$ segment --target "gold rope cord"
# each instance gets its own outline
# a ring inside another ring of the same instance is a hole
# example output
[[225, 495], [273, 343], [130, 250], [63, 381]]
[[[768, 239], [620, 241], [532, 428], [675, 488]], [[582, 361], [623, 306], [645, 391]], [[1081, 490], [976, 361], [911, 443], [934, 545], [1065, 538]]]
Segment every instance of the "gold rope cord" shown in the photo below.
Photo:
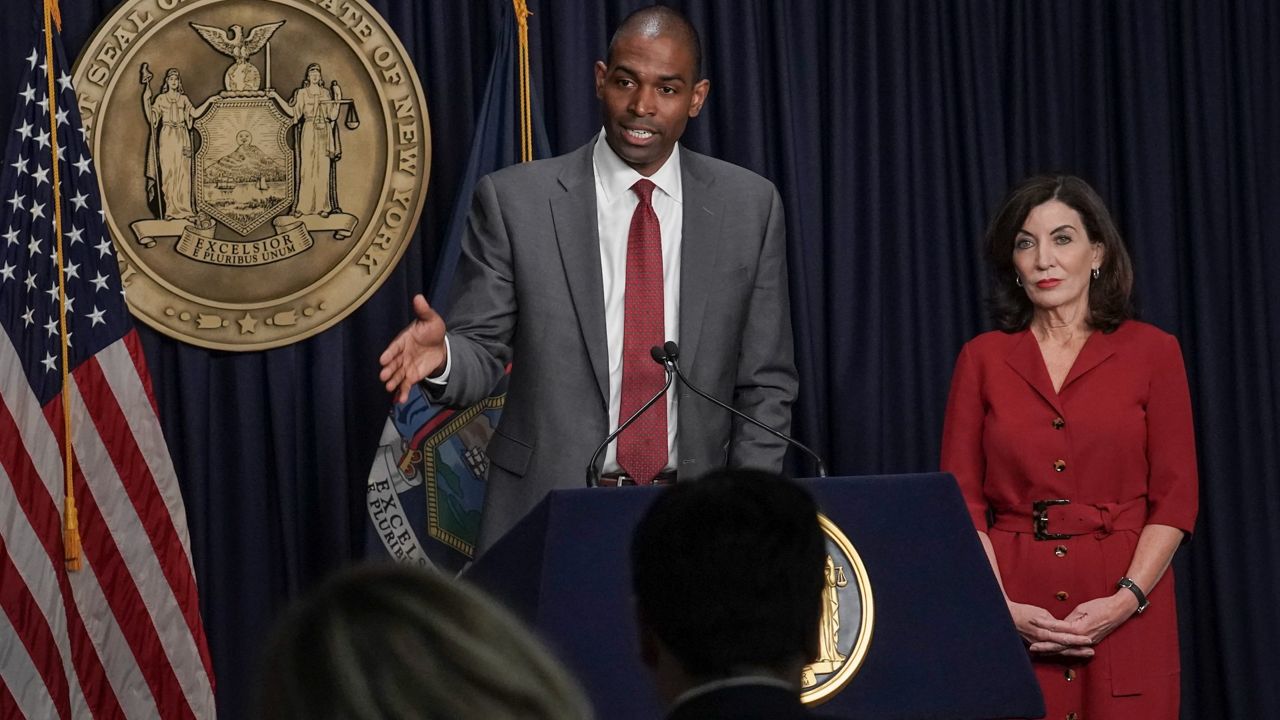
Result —
[[73, 482], [73, 461], [69, 359], [69, 341], [66, 312], [66, 285], [62, 225], [62, 214], [57, 117], [57, 95], [55, 89], [53, 41], [54, 25], [61, 31], [61, 17], [57, 0], [43, 0], [44, 21], [45, 63], [48, 97], [48, 107], [52, 154], [54, 226], [59, 297], [59, 322], [61, 353], [61, 396], [64, 436], [64, 464], [65, 486], [63, 535], [65, 568], [71, 573], [81, 570], [81, 543], [78, 527], [78, 513], [76, 509]]

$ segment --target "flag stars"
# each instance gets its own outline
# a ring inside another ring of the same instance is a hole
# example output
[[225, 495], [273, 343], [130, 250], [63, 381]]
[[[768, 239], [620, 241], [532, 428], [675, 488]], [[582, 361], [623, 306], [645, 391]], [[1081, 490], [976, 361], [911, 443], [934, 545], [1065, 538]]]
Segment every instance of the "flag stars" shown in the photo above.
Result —
[[[66, 312], [69, 316], [73, 311], [74, 297], [70, 296], [66, 296]], [[68, 337], [70, 334], [68, 332]]]
[[98, 324], [105, 324], [105, 321], [103, 317], [105, 314], [105, 310], [99, 309], [95, 304], [93, 311], [88, 314], [88, 316], [91, 321], [91, 327], [95, 326]]
[[50, 296], [50, 300], [52, 304], [56, 305], [59, 299], [59, 286], [55, 283], [44, 292]]
[[78, 176], [90, 171], [90, 160], [88, 155], [84, 155], [77, 162], [73, 163], [78, 172]]
[[35, 103], [40, 107], [43, 114], [47, 115], [48, 111], [49, 102], [49, 98], [46, 96], [42, 96], [40, 100]]
[[102, 291], [106, 290], [108, 282], [108, 278], [99, 271], [91, 281], [94, 286], [96, 291]]
[[68, 263], [64, 270], [64, 271], [68, 279], [79, 279], [79, 269], [80, 265], [76, 263]]
[[54, 317], [50, 317], [49, 321], [43, 326], [51, 338], [58, 333], [58, 320]]
[[74, 205], [77, 210], [83, 210], [87, 208], [87, 202], [88, 196], [80, 191], [78, 189], [76, 195], [70, 198], [70, 202]]
[[26, 159], [19, 154], [17, 160], [10, 165], [18, 172], [19, 176], [27, 174], [28, 170], [27, 171]]
[[80, 228], [73, 226], [70, 232], [66, 234], [70, 244], [73, 246], [79, 243], [83, 242], [82, 237], [83, 232]]
[[60, 108], [55, 112], [56, 121], [59, 126], [68, 124], [68, 119], [69, 111], [64, 108]]
[[61, 90], [72, 90], [72, 76], [64, 70], [57, 80]]
[[23, 203], [25, 200], [25, 196], [19, 194], [15, 189], [13, 197], [8, 200], [7, 202], [12, 205], [15, 212], [23, 209]]
[[28, 103], [33, 102], [35, 97], [35, 88], [31, 85], [29, 83], [25, 90], [18, 94]]
[[17, 266], [11, 264], [6, 260], [5, 266], [0, 266], [0, 275], [6, 280], [14, 280], [14, 272], [17, 268]]
[[37, 166], [36, 171], [32, 175], [36, 182], [37, 186], [48, 183], [48, 178], [50, 170], [39, 166]]
[[28, 244], [29, 257], [35, 257], [41, 253], [40, 246], [40, 240], [37, 236], [32, 236]]
[[93, 247], [100, 252], [100, 258], [105, 257], [111, 252], [111, 244], [109, 239], [105, 236], [101, 239], [100, 243]]
[[34, 127], [29, 123], [24, 120], [23, 124], [16, 130], [22, 137], [24, 141], [30, 138]]
[[45, 204], [36, 202], [38, 203], [34, 203], [30, 211], [33, 219], [40, 219], [44, 218], [44, 210]]
[[31, 307], [27, 307], [25, 313], [21, 317], [24, 323], [24, 327], [29, 327], [34, 324], [34, 309]]
[[30, 65], [30, 69], [35, 69], [39, 59], [39, 55], [37, 50], [34, 47], [31, 54], [27, 59]]
[[19, 244], [18, 238], [20, 233], [17, 228], [10, 227], [8, 231], [2, 235], [6, 240], [8, 246], [15, 246]]
[[28, 292], [34, 292], [36, 287], [36, 277], [34, 271], [28, 271], [27, 277], [24, 283], [27, 288]]
[[42, 128], [40, 132], [35, 137], [35, 139], [40, 148], [45, 148], [49, 147], [50, 133]]
[[41, 362], [49, 372], [56, 370], [57, 364], [54, 356], [51, 352], [46, 354], [46, 357]]

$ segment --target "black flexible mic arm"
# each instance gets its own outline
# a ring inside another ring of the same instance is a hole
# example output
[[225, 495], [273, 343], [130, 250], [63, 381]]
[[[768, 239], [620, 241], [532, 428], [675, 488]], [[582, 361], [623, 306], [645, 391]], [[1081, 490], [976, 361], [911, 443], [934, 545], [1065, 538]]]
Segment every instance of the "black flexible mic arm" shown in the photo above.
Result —
[[678, 364], [679, 352], [679, 346], [673, 341], [667, 341], [663, 347], [663, 353], [653, 352], [655, 360], [662, 363], [668, 367], [669, 373], [674, 372], [684, 386], [703, 398], [756, 426], [785, 442], [798, 448], [807, 454], [815, 461], [818, 477], [827, 477], [826, 468], [821, 458], [811, 449], [797, 440], [779, 431], [725, 403], [712, 396], [693, 385], [681, 371]]
[[663, 387], [611, 433], [597, 446], [586, 468], [586, 487], [597, 487], [599, 476], [596, 470], [596, 462], [603, 450], [622, 432], [635, 421], [667, 392], [672, 384], [674, 377], [671, 367], [663, 360], [665, 356], [661, 347], [655, 345], [651, 350], [651, 356], [658, 362], [664, 365], [666, 379]]

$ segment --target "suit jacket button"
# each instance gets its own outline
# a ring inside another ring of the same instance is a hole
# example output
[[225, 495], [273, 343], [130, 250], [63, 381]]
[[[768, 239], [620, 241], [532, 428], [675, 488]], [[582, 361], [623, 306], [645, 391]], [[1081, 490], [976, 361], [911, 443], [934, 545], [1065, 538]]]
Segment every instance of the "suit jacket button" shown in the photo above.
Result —
[[1060, 430], [1066, 425], [1065, 420], [1061, 417], [1055, 417], [1052, 421], [1052, 427], [1056, 430]]
[[1068, 683], [1074, 680], [1076, 676], [1076, 672], [1074, 668], [1067, 668], [1064, 673], [1065, 678]]
[[1058, 591], [1055, 595], [1056, 599], [1060, 601], [1065, 601], [1069, 599], [1069, 594], [1065, 591]]
[[1059, 459], [1054, 461], [1054, 468], [1056, 472], [1062, 472], [1066, 469], [1066, 465], [1065, 460]]
[[1067, 547], [1064, 545], [1059, 545], [1054, 548], [1054, 555], [1060, 558], [1067, 555]]

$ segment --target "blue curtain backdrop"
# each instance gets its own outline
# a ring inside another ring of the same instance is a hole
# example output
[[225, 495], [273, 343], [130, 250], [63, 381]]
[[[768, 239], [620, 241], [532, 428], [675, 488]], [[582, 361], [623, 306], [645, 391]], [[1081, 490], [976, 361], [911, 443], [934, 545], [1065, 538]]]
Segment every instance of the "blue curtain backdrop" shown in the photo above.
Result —
[[[1280, 717], [1280, 687], [1271, 678], [1280, 627], [1273, 600], [1280, 592], [1280, 440], [1280, 294], [1280, 253], [1264, 239], [1280, 222], [1280, 7], [1268, 0], [1146, 2], [1021, 0], [965, 1], [690, 0], [678, 3], [703, 31], [711, 95], [703, 116], [689, 126], [688, 145], [761, 172], [778, 184], [787, 206], [794, 317], [802, 388], [795, 427], [839, 475], [934, 470], [951, 362], [963, 341], [987, 327], [981, 306], [986, 281], [976, 248], [987, 218], [1009, 185], [1031, 172], [1056, 169], [1082, 174], [1107, 198], [1135, 255], [1142, 316], [1183, 340], [1195, 407], [1203, 493], [1198, 533], [1178, 557], [1185, 718]], [[385, 286], [340, 326], [288, 348], [251, 354], [211, 353], [144, 332], [161, 411], [185, 495], [223, 717], [244, 717], [261, 639], [284, 602], [357, 553], [362, 539], [365, 476], [389, 404], [376, 379], [378, 352], [407, 319], [408, 298], [431, 277], [459, 183], [505, 0], [374, 1], [418, 64], [430, 108], [434, 147], [429, 197], [416, 242]], [[534, 71], [553, 151], [570, 151], [599, 130], [590, 63], [603, 55], [608, 31], [639, 1], [531, 0]], [[10, 113], [34, 0], [14, 0], [0, 36], [0, 118]], [[76, 53], [114, 1], [62, 0], [68, 50]]]

